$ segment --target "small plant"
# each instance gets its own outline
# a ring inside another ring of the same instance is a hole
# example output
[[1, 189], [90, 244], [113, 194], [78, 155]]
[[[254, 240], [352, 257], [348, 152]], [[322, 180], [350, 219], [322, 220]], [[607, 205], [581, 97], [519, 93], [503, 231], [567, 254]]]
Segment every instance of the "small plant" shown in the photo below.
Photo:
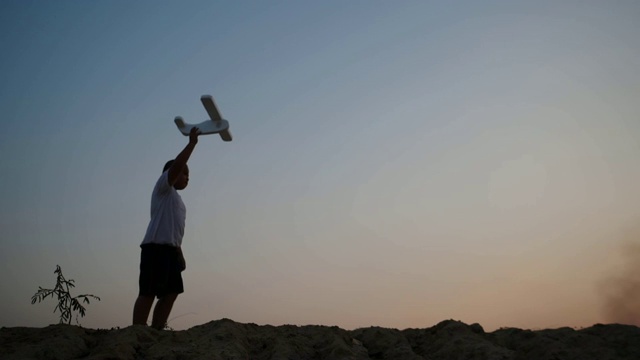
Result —
[[[63, 276], [60, 266], [56, 264], [56, 269], [54, 272], [57, 276], [56, 286], [52, 289], [46, 289], [39, 287], [38, 291], [31, 297], [31, 304], [42, 301], [50, 295], [52, 298], [57, 297], [58, 303], [54, 309], [54, 313], [60, 309], [60, 323], [64, 323], [71, 324], [72, 314], [73, 311], [77, 311], [81, 317], [84, 317], [86, 309], [82, 305], [80, 301], [81, 299], [83, 303], [90, 304], [90, 297], [100, 301], [100, 297], [89, 294], [85, 294], [72, 297], [69, 289], [75, 287], [73, 278], [68, 280]], [[76, 323], [78, 323], [78, 315], [76, 315]]]

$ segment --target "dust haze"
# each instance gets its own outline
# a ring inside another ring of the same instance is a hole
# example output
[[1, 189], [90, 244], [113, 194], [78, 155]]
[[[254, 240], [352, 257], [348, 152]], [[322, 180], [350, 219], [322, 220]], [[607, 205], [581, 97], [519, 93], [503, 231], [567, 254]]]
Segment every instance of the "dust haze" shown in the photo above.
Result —
[[[640, 240], [626, 240], [619, 247], [620, 265], [600, 283], [600, 290], [604, 296], [603, 300], [605, 320], [609, 323], [614, 323], [635, 325], [640, 327]], [[640, 239], [640, 234], [635, 238]]]

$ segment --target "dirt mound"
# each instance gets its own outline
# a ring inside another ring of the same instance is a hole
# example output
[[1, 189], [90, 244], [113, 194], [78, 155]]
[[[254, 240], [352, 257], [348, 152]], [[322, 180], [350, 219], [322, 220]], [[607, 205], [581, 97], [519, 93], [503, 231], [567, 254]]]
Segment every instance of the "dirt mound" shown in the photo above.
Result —
[[599, 325], [579, 330], [564, 328], [534, 331], [508, 328], [486, 333], [479, 324], [469, 325], [449, 319], [429, 328], [401, 330], [377, 327], [364, 328], [348, 331], [337, 327], [284, 325], [276, 326], [238, 323], [228, 319], [222, 319], [181, 331], [160, 331], [144, 326], [131, 326], [123, 329], [107, 330], [88, 329], [67, 325], [53, 325], [43, 328], [0, 328], [0, 359], [7, 359], [189, 359], [241, 359], [245, 360], [324, 359], [383, 359], [419, 360], [424, 359], [503, 359], [508, 360], [619, 359], [640, 360], [640, 328], [628, 325]]

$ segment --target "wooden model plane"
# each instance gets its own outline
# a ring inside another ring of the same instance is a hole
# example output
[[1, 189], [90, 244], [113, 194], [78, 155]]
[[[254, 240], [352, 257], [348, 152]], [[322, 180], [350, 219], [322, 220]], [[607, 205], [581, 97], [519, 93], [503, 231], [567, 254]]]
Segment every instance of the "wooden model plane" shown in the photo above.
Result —
[[217, 108], [211, 95], [201, 95], [201, 101], [210, 118], [198, 124], [194, 124], [186, 123], [183, 118], [179, 116], [175, 117], [174, 121], [176, 124], [179, 130], [183, 135], [188, 136], [193, 127], [197, 127], [203, 135], [219, 133], [223, 141], [228, 142], [233, 140], [229, 128], [229, 122], [221, 117], [220, 113]]

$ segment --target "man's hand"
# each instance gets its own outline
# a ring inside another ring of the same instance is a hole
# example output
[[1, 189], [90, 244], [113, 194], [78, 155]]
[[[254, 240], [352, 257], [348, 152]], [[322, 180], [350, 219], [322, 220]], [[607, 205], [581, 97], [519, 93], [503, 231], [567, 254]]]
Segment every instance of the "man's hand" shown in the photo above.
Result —
[[186, 269], [186, 261], [184, 257], [182, 255], [180, 259], [181, 271], [185, 271]]
[[198, 137], [201, 133], [199, 129], [200, 128], [194, 127], [190, 130], [189, 138], [189, 142], [195, 144], [199, 143], [198, 142]]
[[179, 260], [178, 258], [180, 264], [181, 270], [182, 271], [186, 270], [186, 261], [183, 255], [181, 248], [178, 248], [179, 258]]

